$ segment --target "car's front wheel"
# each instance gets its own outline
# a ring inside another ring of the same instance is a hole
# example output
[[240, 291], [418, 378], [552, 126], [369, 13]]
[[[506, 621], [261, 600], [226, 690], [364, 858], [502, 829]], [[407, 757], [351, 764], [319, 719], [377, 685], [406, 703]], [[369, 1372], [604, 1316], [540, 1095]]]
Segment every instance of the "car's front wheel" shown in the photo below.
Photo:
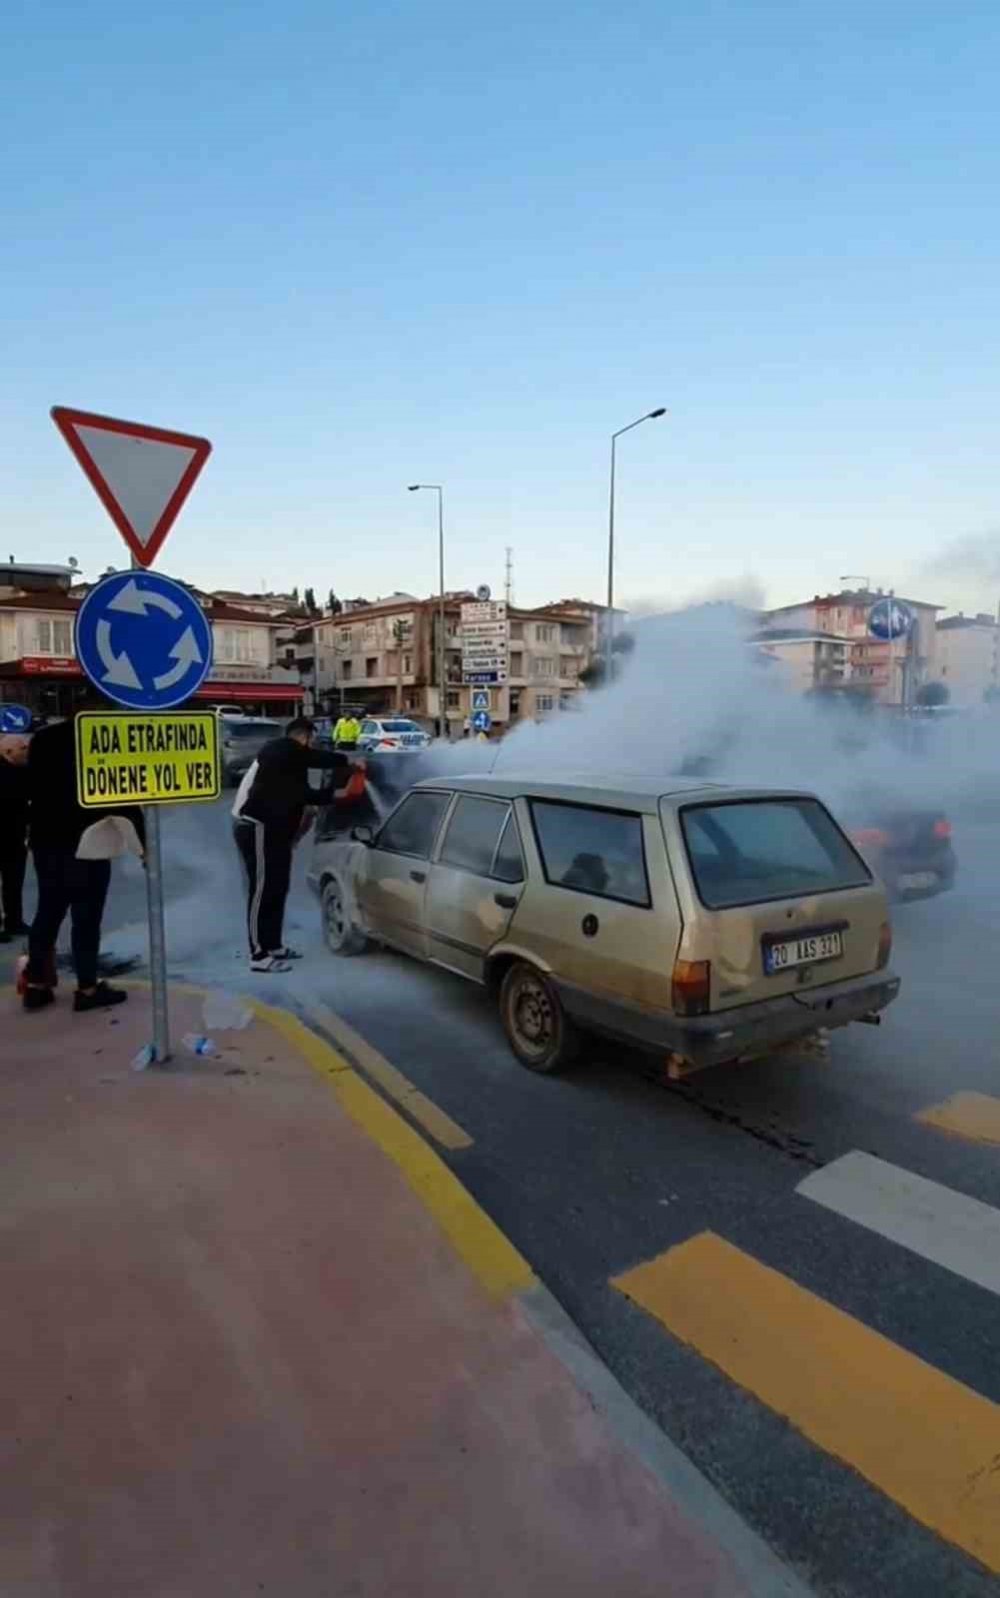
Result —
[[566, 1014], [554, 986], [546, 975], [526, 962], [517, 961], [507, 970], [501, 985], [499, 1002], [500, 1016], [510, 1047], [519, 1061], [530, 1070], [541, 1073], [556, 1073], [570, 1064], [579, 1052], [580, 1040], [577, 1030]]
[[324, 941], [332, 953], [342, 956], [362, 954], [368, 946], [368, 940], [365, 934], [352, 923], [343, 889], [337, 878], [332, 878], [323, 887], [321, 897], [321, 912]]

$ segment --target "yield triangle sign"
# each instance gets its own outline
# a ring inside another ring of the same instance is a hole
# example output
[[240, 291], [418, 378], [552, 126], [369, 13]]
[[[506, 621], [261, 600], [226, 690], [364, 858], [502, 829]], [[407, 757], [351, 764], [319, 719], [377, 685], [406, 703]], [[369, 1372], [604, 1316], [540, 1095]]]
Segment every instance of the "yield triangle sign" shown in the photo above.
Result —
[[204, 438], [58, 406], [50, 411], [54, 421], [115, 524], [136, 561], [143, 567], [151, 566], [211, 452], [211, 444]]

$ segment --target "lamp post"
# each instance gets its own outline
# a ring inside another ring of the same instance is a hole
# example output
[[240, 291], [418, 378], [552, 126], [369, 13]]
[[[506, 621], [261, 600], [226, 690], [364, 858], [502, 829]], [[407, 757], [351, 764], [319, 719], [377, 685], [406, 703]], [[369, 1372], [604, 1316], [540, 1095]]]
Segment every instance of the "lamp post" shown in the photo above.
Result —
[[645, 414], [611, 435], [609, 499], [608, 572], [608, 609], [606, 631], [606, 678], [609, 686], [612, 679], [614, 620], [614, 571], [615, 537], [616, 444], [619, 437], [648, 420], [657, 419], [666, 414], [666, 407], [660, 407]]
[[443, 494], [443, 486], [435, 484], [415, 483], [407, 486], [410, 492], [425, 490], [436, 492], [438, 499], [439, 596], [438, 658], [439, 710], [439, 728], [441, 736], [447, 737], [447, 694], [445, 678], [446, 655], [445, 650], [445, 600]]

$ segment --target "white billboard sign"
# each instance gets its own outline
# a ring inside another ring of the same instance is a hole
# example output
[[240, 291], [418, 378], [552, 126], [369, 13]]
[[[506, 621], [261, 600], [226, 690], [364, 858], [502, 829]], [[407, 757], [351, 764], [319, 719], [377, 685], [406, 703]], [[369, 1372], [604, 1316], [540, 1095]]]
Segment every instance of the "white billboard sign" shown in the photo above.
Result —
[[508, 666], [509, 632], [506, 603], [479, 601], [461, 606], [461, 621], [460, 625], [463, 681], [467, 683], [488, 681], [501, 682], [506, 680]]

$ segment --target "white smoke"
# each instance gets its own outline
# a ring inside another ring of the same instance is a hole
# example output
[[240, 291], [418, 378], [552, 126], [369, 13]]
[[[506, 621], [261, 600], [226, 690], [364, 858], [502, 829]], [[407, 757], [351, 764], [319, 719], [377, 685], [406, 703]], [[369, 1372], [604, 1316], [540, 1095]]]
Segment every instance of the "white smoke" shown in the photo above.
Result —
[[978, 815], [990, 814], [1000, 794], [1000, 722], [989, 710], [960, 716], [904, 718], [878, 705], [865, 708], [846, 696], [838, 700], [802, 694], [785, 666], [765, 657], [747, 640], [755, 619], [732, 605], [710, 604], [671, 614], [637, 619], [629, 626], [636, 647], [618, 660], [614, 685], [574, 695], [574, 708], [540, 722], [519, 725], [498, 745], [463, 744], [434, 750], [433, 772], [443, 774], [489, 769], [541, 779], [595, 775], [606, 781], [634, 773], [665, 784], [680, 776], [704, 776], [706, 781], [766, 787], [792, 787], [818, 792], [834, 810], [852, 819], [877, 805], [928, 805]]

